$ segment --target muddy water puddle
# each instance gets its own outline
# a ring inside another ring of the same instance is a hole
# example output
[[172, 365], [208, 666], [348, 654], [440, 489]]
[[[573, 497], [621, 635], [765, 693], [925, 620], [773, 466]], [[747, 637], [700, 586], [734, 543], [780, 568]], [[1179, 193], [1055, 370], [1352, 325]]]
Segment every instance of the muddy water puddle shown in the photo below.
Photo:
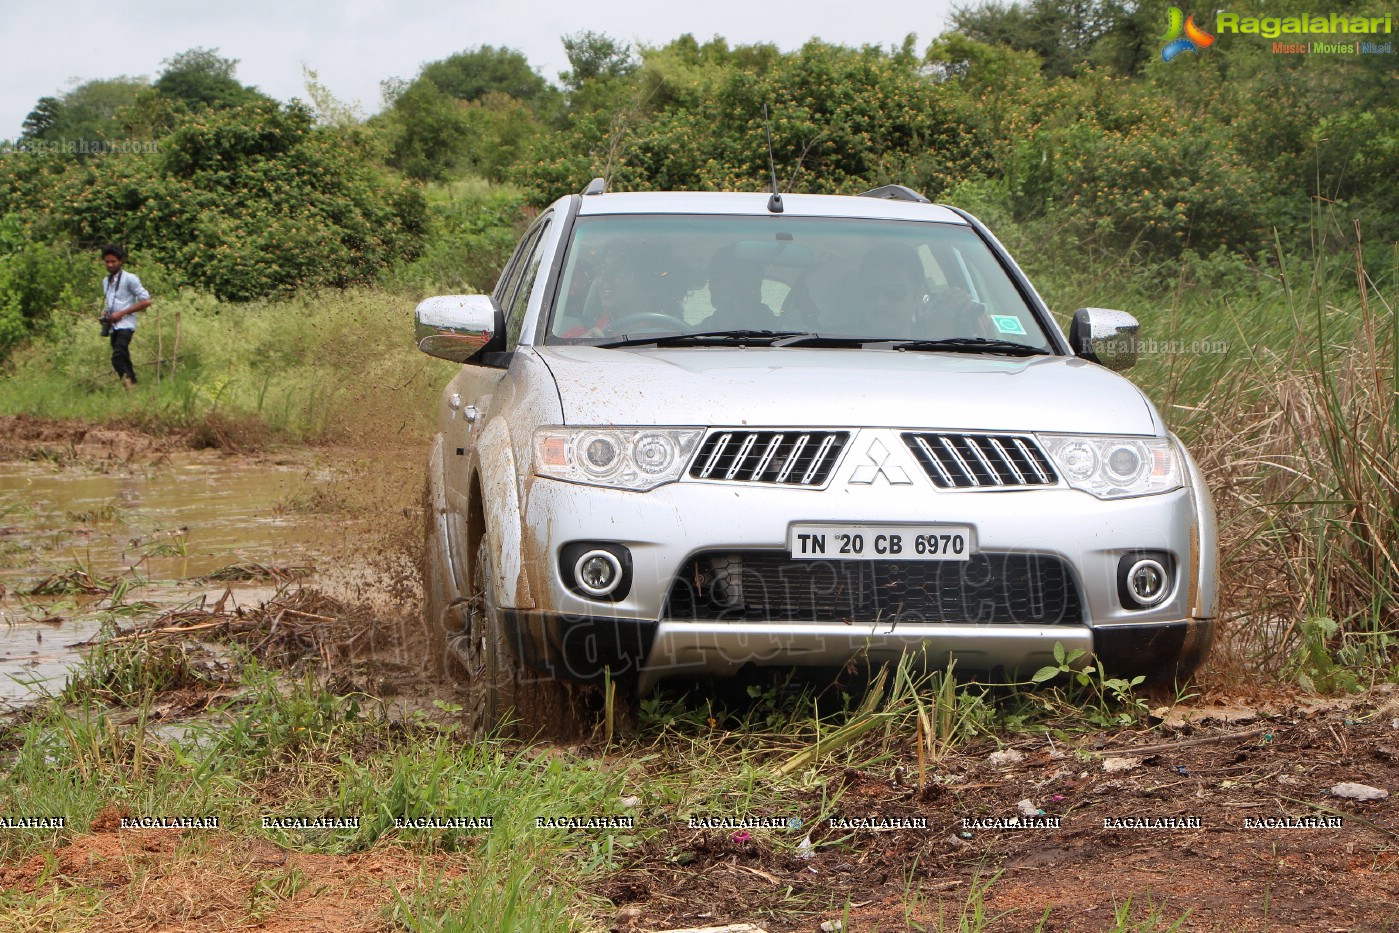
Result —
[[[346, 572], [338, 557], [350, 533], [346, 516], [317, 512], [317, 504], [334, 506], [335, 473], [312, 463], [228, 458], [214, 452], [179, 452], [154, 463], [120, 465], [114, 469], [56, 468], [43, 462], [0, 462], [0, 705], [61, 690], [71, 668], [81, 660], [80, 646], [99, 636], [105, 619], [127, 626], [178, 606], [215, 603], [228, 589], [227, 607], [253, 606], [274, 596], [277, 583], [323, 583]], [[113, 582], [124, 587], [112, 594]]]
[[333, 548], [328, 535], [304, 510], [317, 483], [330, 477], [303, 464], [233, 460], [211, 453], [188, 452], [172, 456], [154, 464], [121, 467], [111, 472], [59, 470], [37, 463], [0, 463], [0, 582], [13, 591], [80, 564], [89, 574], [108, 576], [135, 572], [148, 579], [182, 579], [213, 573], [238, 562], [275, 566], [322, 557]]

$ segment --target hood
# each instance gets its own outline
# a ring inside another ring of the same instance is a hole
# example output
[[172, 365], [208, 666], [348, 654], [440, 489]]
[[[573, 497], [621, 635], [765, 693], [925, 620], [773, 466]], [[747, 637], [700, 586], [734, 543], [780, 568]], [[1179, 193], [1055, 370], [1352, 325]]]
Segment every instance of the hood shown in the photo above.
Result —
[[567, 425], [864, 426], [965, 430], [1162, 435], [1165, 427], [1151, 404], [1131, 382], [1101, 366], [1068, 356], [1018, 358], [874, 349], [738, 348], [605, 349], [588, 346], [534, 347], [554, 375]]

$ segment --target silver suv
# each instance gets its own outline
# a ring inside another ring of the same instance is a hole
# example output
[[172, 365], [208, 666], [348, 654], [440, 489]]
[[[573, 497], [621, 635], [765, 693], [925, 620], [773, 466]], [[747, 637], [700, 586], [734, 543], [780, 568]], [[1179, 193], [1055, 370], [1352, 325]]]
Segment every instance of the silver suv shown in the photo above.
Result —
[[1056, 644], [1099, 658], [1110, 671], [1165, 680], [1194, 670], [1212, 642], [1217, 546], [1212, 503], [1195, 464], [1140, 389], [1113, 371], [1133, 364], [1138, 324], [1122, 311], [1077, 310], [1067, 341], [1034, 288], [994, 236], [972, 216], [893, 185], [853, 197], [727, 193], [608, 193], [598, 181], [544, 209], [520, 242], [492, 295], [431, 297], [416, 308], [416, 341], [423, 352], [463, 364], [442, 395], [426, 479], [426, 620], [437, 654], [463, 678], [485, 725], [513, 712], [543, 723], [558, 715], [562, 682], [613, 682], [643, 694], [664, 677], [731, 676], [748, 666], [841, 666], [855, 657], [878, 663], [913, 649], [933, 663], [1022, 675], [1052, 662]]

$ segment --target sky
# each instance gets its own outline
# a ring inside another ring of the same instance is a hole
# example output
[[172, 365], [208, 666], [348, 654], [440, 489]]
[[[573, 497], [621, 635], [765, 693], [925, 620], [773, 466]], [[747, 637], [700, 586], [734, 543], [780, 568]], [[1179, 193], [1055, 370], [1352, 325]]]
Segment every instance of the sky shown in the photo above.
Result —
[[321, 82], [341, 101], [359, 104], [365, 116], [381, 108], [380, 81], [392, 77], [412, 78], [423, 64], [480, 45], [506, 46], [523, 52], [537, 70], [552, 82], [567, 65], [559, 37], [587, 29], [645, 45], [662, 45], [688, 32], [702, 42], [719, 34], [732, 45], [771, 41], [784, 50], [796, 49], [813, 36], [844, 45], [898, 45], [909, 32], [917, 35], [920, 51], [944, 28], [953, 0], [861, 0], [837, 4], [818, 0], [712, 0], [702, 3], [644, 5], [623, 0], [490, 0], [344, 0], [336, 5], [299, 0], [245, 0], [239, 3], [205, 3], [177, 0], [14, 2], [0, 2], [0, 31], [6, 51], [0, 58], [0, 140], [18, 137], [24, 119], [41, 96], [61, 96], [78, 83], [95, 78], [158, 76], [164, 60], [193, 47], [216, 48], [222, 57], [238, 59], [237, 79], [281, 100], [306, 96], [302, 65], [316, 71]]

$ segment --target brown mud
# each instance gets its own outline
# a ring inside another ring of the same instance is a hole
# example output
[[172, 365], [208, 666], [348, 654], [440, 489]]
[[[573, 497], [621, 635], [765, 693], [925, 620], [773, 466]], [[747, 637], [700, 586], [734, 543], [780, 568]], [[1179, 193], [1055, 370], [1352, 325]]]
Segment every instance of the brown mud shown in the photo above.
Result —
[[[1272, 690], [1207, 672], [1196, 696], [1138, 728], [963, 744], [928, 769], [921, 788], [913, 736], [876, 770], [832, 772], [801, 809], [815, 813], [834, 794], [836, 819], [908, 819], [918, 828], [807, 826], [778, 833], [692, 829], [664, 814], [639, 814], [639, 822], [662, 826], [594, 888], [617, 908], [597, 929], [644, 931], [750, 923], [765, 931], [813, 931], [838, 920], [846, 931], [955, 929], [979, 904], [986, 930], [1399, 931], [1399, 690], [1385, 683], [1350, 698], [1319, 698]], [[0, 417], [0, 461], [77, 481], [115, 475], [142, 478], [190, 462], [211, 477], [262, 471], [300, 478], [277, 518], [292, 529], [263, 553], [231, 545], [187, 578], [144, 627], [223, 626], [222, 637], [255, 639], [269, 659], [288, 665], [312, 663], [332, 682], [424, 710], [452, 687], [430, 682], [417, 621], [422, 450], [403, 445], [198, 453], [190, 439]], [[25, 893], [43, 885], [87, 886], [104, 892], [103, 910], [80, 928], [101, 931], [173, 931], [238, 928], [269, 930], [387, 930], [380, 911], [425, 878], [461, 873], [469, 855], [423, 855], [384, 845], [351, 856], [305, 854], [221, 831], [116, 831], [113, 816], [46, 856], [0, 868], [0, 887]], [[16, 618], [15, 593], [42, 581], [74, 541], [125, 535], [71, 508], [52, 504], [31, 514], [61, 515], [43, 535], [31, 535], [32, 515], [0, 517], [0, 539], [25, 542], [6, 551], [0, 594], [8, 624], [43, 633], [45, 648], [84, 631], [74, 619], [42, 620], [43, 600], [25, 599], [25, 618]], [[95, 577], [153, 566], [138, 546], [91, 570]], [[1329, 790], [1347, 782], [1387, 789], [1388, 799], [1361, 802]], [[1058, 828], [1012, 828], [1022, 811]], [[196, 609], [172, 610], [190, 595], [203, 596]], [[267, 638], [269, 612], [277, 617], [277, 638]]]

